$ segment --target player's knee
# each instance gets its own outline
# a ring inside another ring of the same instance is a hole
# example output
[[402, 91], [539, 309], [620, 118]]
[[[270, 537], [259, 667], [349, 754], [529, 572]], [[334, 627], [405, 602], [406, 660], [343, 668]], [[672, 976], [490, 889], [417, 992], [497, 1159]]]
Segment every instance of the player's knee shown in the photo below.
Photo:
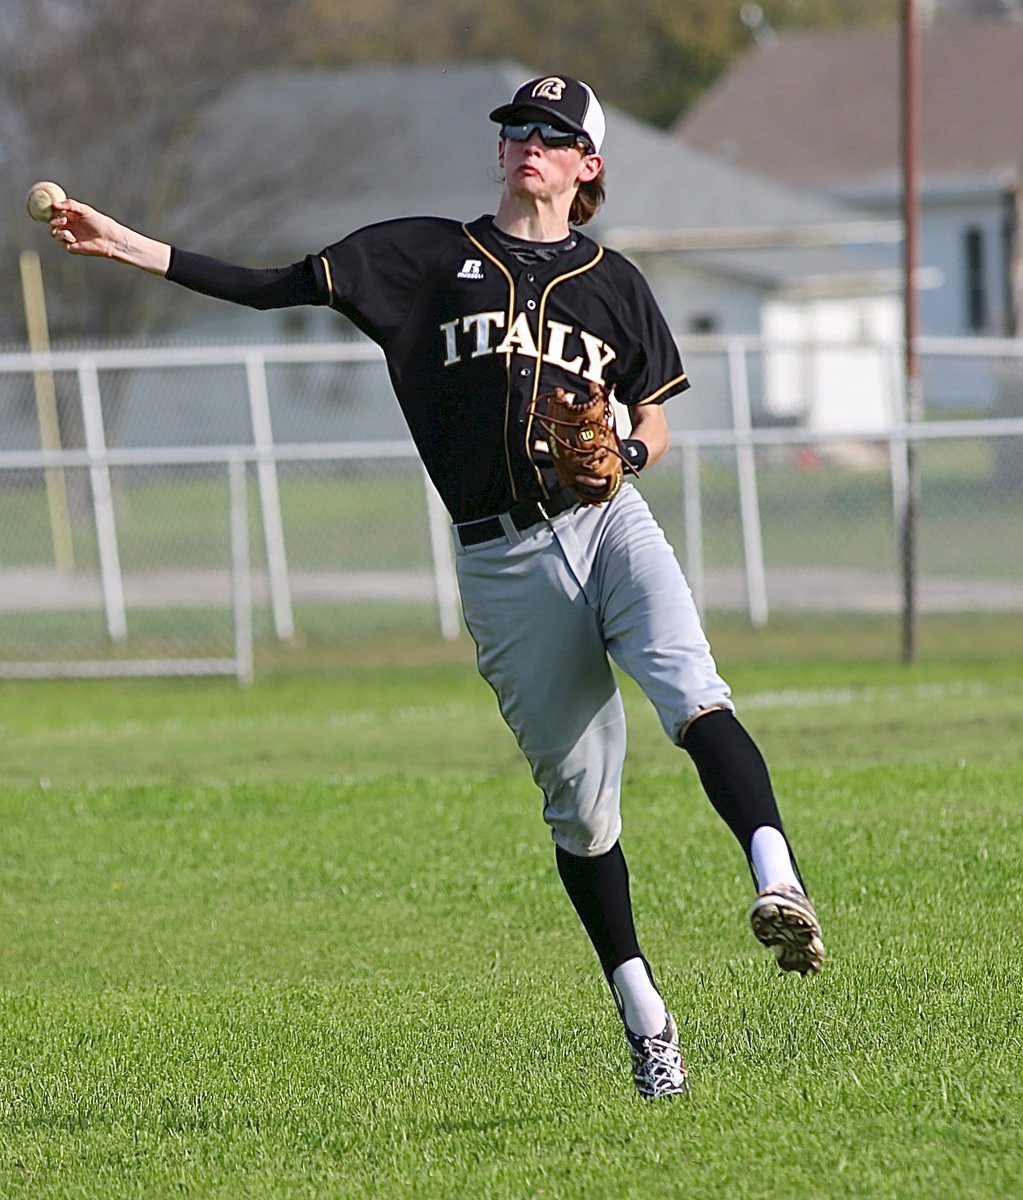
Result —
[[580, 858], [594, 858], [602, 856], [612, 849], [619, 839], [619, 834], [608, 834], [597, 840], [590, 838], [585, 841], [581, 841], [571, 835], [572, 831], [557, 829], [552, 826], [552, 833], [553, 839], [557, 845], [570, 854]]
[[621, 832], [620, 810], [617, 793], [607, 789], [594, 803], [581, 805], [560, 803], [557, 797], [548, 797], [544, 811], [544, 818], [551, 829], [555, 842], [570, 854], [586, 858], [599, 856], [610, 850], [619, 839]]
[[[685, 747], [686, 739], [700, 721], [715, 714], [723, 714], [734, 717], [734, 705], [730, 702], [710, 705], [700, 707], [679, 725], [674, 739], [679, 746]], [[709, 726], [705, 724], [701, 726], [701, 731], [706, 730]]]

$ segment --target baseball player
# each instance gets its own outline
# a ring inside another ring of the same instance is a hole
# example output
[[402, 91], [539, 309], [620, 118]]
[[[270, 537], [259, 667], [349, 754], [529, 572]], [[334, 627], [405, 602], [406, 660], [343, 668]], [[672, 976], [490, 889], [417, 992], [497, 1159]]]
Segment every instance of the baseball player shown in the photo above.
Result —
[[[478, 664], [532, 769], [555, 845], [557, 870], [599, 958], [623, 1023], [637, 1091], [649, 1099], [684, 1094], [688, 1085], [675, 1024], [637, 940], [621, 838], [620, 797], [626, 740], [623, 706], [611, 662], [635, 678], [655, 708], [667, 736], [691, 756], [712, 805], [732, 830], [748, 860], [757, 893], [748, 914], [754, 933], [787, 972], [815, 973], [824, 961], [820, 926], [788, 844], [764, 760], [735, 714], [730, 692], [717, 669], [680, 566], [640, 493], [625, 477], [650, 468], [669, 446], [663, 403], [690, 387], [676, 345], [645, 280], [631, 263], [578, 232], [604, 200], [604, 112], [590, 87], [566, 74], [529, 79], [489, 117], [499, 126], [497, 155], [504, 182], [496, 213], [468, 222], [419, 216], [370, 225], [288, 267], [261, 270], [231, 265], [147, 238], [74, 199], [55, 204], [50, 233], [73, 254], [103, 256], [138, 267], [205, 294], [261, 309], [326, 304], [347, 317], [383, 348], [393, 387], [424, 463], [451, 515], [463, 614], [478, 651]], [[630, 434], [565, 476], [568, 437], [543, 409], [553, 392], [561, 399], [612, 394], [631, 414]]]

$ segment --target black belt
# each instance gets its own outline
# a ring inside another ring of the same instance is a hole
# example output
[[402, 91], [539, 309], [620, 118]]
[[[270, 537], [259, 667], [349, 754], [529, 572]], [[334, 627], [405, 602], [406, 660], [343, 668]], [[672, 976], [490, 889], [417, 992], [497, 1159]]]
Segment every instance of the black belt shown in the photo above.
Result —
[[[519, 502], [507, 511], [507, 515], [517, 530], [525, 530], [543, 520], [553, 518], [577, 504], [579, 499], [567, 490], [555, 494], [545, 500]], [[493, 516], [482, 519], [458, 524], [454, 527], [461, 545], [465, 547], [504, 537], [504, 529], [498, 516]]]

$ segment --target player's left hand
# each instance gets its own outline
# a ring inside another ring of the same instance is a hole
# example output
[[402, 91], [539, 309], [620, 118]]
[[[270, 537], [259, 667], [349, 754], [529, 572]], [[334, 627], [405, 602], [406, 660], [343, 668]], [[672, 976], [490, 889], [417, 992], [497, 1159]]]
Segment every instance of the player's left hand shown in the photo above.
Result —
[[620, 490], [624, 477], [623, 456], [614, 427], [614, 417], [607, 390], [599, 384], [591, 382], [587, 399], [578, 399], [559, 387], [537, 398], [537, 419], [547, 438], [554, 465], [561, 483], [583, 503], [597, 505], [607, 502]]

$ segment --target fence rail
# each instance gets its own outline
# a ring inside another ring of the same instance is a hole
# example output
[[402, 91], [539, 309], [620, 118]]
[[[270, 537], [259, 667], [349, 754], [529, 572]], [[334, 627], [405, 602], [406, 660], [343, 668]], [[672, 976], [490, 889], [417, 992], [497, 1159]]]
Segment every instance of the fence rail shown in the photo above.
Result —
[[[451, 640], [461, 632], [448, 519], [399, 419], [377, 347], [358, 342], [314, 345], [105, 348], [0, 355], [0, 678], [57, 675], [227, 673], [251, 679], [260, 648], [308, 637], [310, 628], [383, 618], [384, 609], [432, 609], [434, 633]], [[924, 485], [934, 549], [921, 589], [925, 604], [963, 608], [1023, 608], [1023, 490], [1023, 392], [1018, 381], [1023, 345], [1003, 340], [921, 339], [920, 353], [953, 363], [982, 362], [997, 385], [998, 406], [965, 403], [974, 415], [906, 422], [893, 395], [887, 402], [893, 418], [868, 430], [766, 422], [757, 365], [771, 352], [826, 354], [829, 342], [797, 347], [754, 338], [698, 338], [686, 341], [692, 353], [720, 360], [716, 427], [676, 428], [667, 463], [641, 482], [656, 513], [676, 541], [700, 610], [741, 607], [755, 626], [767, 623], [772, 609], [821, 607], [890, 611], [898, 601], [897, 521], [904, 496], [906, 446], [925, 453]], [[64, 448], [51, 449], [31, 418], [32, 394], [44, 372], [58, 380]], [[274, 427], [284, 411], [308, 419], [315, 437], [284, 441]], [[228, 414], [245, 436], [223, 441], [196, 413]], [[340, 440], [321, 433], [375, 423], [392, 436]], [[170, 374], [174, 389], [170, 400], [153, 379]], [[161, 444], [139, 444], [158, 426]]]

